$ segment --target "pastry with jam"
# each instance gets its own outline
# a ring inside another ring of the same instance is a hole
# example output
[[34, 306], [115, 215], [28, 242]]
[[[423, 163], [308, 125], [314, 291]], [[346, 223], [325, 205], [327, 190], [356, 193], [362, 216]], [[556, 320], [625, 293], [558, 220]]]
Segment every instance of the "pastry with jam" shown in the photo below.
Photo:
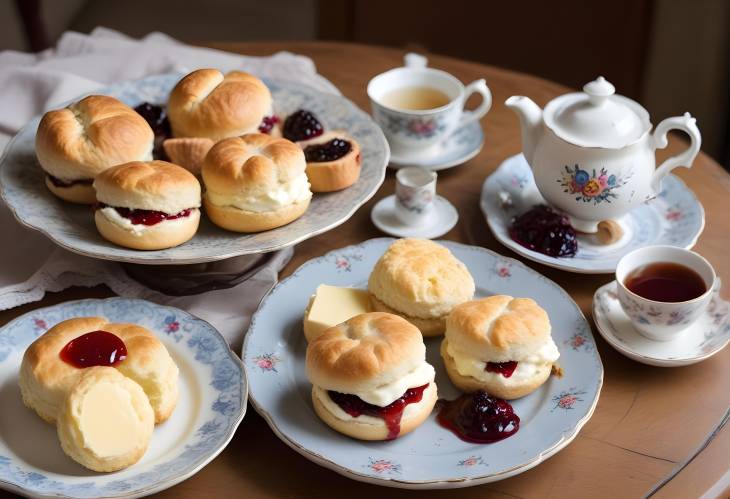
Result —
[[447, 318], [445, 336], [441, 346], [441, 353], [447, 373], [454, 385], [464, 392], [470, 393], [482, 390], [494, 397], [510, 400], [522, 397], [534, 391], [548, 379], [560, 354], [551, 336], [551, 327], [548, 315], [536, 302], [528, 298], [515, 298], [504, 295], [496, 295], [457, 305]]
[[323, 422], [338, 432], [360, 440], [392, 440], [412, 431], [423, 423], [432, 411], [437, 399], [437, 388], [434, 380], [435, 370], [425, 359], [426, 350], [420, 330], [404, 319], [390, 313], [372, 312], [358, 315], [325, 331], [308, 344], [306, 358], [306, 373], [313, 385], [312, 394], [314, 409]]

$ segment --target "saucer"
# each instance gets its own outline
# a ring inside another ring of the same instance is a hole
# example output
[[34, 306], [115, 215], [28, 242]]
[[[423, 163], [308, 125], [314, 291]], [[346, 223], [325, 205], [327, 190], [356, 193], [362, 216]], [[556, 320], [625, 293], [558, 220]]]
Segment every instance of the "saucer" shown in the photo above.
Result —
[[594, 235], [578, 234], [578, 250], [574, 257], [555, 258], [526, 248], [510, 238], [508, 231], [512, 218], [532, 206], [546, 203], [535, 185], [532, 171], [521, 153], [506, 159], [493, 174], [488, 177], [482, 187], [480, 205], [490, 229], [501, 243], [522, 256], [545, 265], [572, 272], [594, 274], [613, 273], [621, 257], [637, 248], [650, 245], [666, 245], [689, 249], [693, 247], [704, 227], [705, 217], [702, 206], [690, 189], [677, 177], [670, 174], [663, 179], [661, 192], [657, 197], [636, 207], [618, 221], [624, 231], [624, 236], [618, 241], [609, 245], [599, 244]]
[[459, 217], [457, 210], [448, 200], [438, 195], [434, 198], [434, 207], [432, 215], [427, 224], [415, 226], [405, 224], [398, 219], [395, 213], [395, 195], [391, 195], [377, 202], [371, 212], [371, 219], [375, 226], [380, 230], [390, 235], [398, 237], [413, 237], [431, 239], [439, 237], [445, 234], [455, 226]]
[[718, 285], [713, 291], [713, 295], [705, 313], [674, 340], [664, 342], [651, 340], [643, 336], [635, 329], [619, 303], [616, 291], [616, 280], [598, 289], [594, 294], [593, 305], [593, 317], [598, 330], [605, 340], [621, 353], [635, 361], [654, 366], [669, 367], [690, 365], [706, 359], [722, 350], [730, 341], [730, 303], [721, 299]]
[[464, 163], [478, 154], [481, 150], [484, 143], [484, 133], [478, 120], [468, 124], [457, 130], [443, 141], [415, 154], [398, 151], [391, 147], [389, 167], [396, 169], [407, 166], [417, 166], [434, 171], [450, 168]]

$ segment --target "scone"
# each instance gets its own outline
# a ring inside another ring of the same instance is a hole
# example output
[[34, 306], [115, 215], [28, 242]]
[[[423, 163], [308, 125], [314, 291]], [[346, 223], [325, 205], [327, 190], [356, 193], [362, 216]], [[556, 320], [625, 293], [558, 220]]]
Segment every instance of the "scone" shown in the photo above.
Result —
[[447, 248], [429, 240], [413, 239], [401, 239], [394, 242], [377, 262], [369, 278], [368, 285], [374, 310], [400, 315], [419, 328], [423, 336], [437, 336], [444, 333], [446, 317], [456, 305], [472, 299], [475, 291], [475, 285], [472, 277], [465, 265], [453, 256]]
[[206, 156], [202, 168], [202, 176], [206, 190], [203, 196], [203, 204], [207, 214], [213, 223], [227, 230], [248, 233], [264, 231], [288, 224], [301, 216], [309, 206], [311, 194], [305, 170], [306, 166], [304, 154], [300, 148], [286, 139], [278, 139], [265, 134], [249, 134], [239, 137], [226, 139], [216, 143]]
[[491, 395], [508, 400], [523, 397], [541, 386], [550, 376], [553, 364], [559, 357], [558, 349], [552, 339], [550, 322], [547, 313], [532, 299], [498, 295], [472, 301], [456, 306], [447, 319], [445, 337], [441, 346], [441, 353], [447, 373], [454, 385], [464, 392], [483, 390]]
[[250, 74], [239, 71], [232, 71], [224, 75], [216, 69], [199, 69], [185, 76], [173, 89], [170, 93], [167, 110], [172, 132], [174, 137], [188, 137], [209, 138], [215, 141], [248, 133], [271, 130], [279, 119], [273, 118], [272, 98], [269, 90], [261, 80]]
[[112, 367], [91, 367], [83, 371], [78, 382], [69, 393], [61, 408], [57, 424], [57, 432], [63, 451], [74, 460], [89, 469], [100, 472], [111, 472], [125, 468], [137, 462], [145, 453], [150, 442], [155, 424], [154, 412], [141, 386]]
[[[167, 419], [175, 408], [178, 398], [178, 368], [165, 347], [150, 330], [134, 324], [112, 323], [101, 317], [86, 317], [66, 320], [56, 325], [33, 342], [25, 351], [20, 370], [19, 384], [24, 404], [37, 412], [40, 417], [49, 422], [55, 422], [66, 398], [80, 380], [85, 370], [94, 365], [111, 365], [123, 374], [138, 383], [144, 390], [154, 411], [154, 420], [158, 423]], [[93, 353], [95, 337], [99, 332], [111, 334], [121, 341], [126, 351], [126, 358], [112, 362], [104, 358], [97, 362], [89, 359], [85, 364], [78, 364], [69, 359], [68, 352], [73, 349], [89, 348]]]
[[163, 146], [165, 153], [172, 163], [183, 167], [192, 173], [196, 176], [200, 176], [203, 161], [208, 152], [215, 143], [212, 139], [206, 138], [172, 138], [164, 141]]
[[437, 399], [437, 388], [434, 382], [434, 368], [425, 361], [425, 346], [419, 330], [400, 317], [385, 313], [374, 312], [358, 315], [325, 331], [308, 345], [306, 356], [306, 373], [313, 385], [312, 398], [315, 411], [325, 423], [340, 433], [362, 440], [392, 440], [413, 430], [423, 423], [432, 410]]
[[193, 174], [181, 167], [164, 161], [132, 162], [110, 168], [98, 176], [94, 182], [98, 203], [95, 208], [95, 220], [97, 228], [104, 238], [118, 245], [138, 250], [156, 250], [174, 247], [191, 239], [197, 231], [200, 218], [201, 190], [200, 183]]
[[132, 109], [113, 97], [94, 95], [85, 98], [63, 109], [50, 111], [43, 116], [36, 132], [35, 147], [38, 160], [46, 175], [45, 181], [49, 190], [62, 199], [79, 204], [93, 204], [96, 200], [92, 183], [97, 174], [112, 166], [132, 161], [146, 161], [152, 159], [154, 133], [146, 121]]
[[354, 184], [359, 178], [361, 166], [361, 155], [359, 143], [340, 130], [325, 133], [316, 138], [297, 143], [303, 149], [307, 163], [306, 173], [313, 192], [330, 192], [344, 189]]

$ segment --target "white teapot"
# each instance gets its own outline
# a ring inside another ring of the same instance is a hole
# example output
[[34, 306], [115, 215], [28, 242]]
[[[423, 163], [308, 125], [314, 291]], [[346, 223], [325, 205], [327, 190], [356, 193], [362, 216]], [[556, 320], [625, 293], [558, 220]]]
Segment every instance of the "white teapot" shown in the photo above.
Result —
[[[569, 215], [574, 229], [589, 233], [596, 233], [598, 221], [618, 219], [640, 203], [650, 200], [660, 192], [660, 180], [676, 166], [690, 167], [700, 149], [701, 136], [694, 119], [687, 112], [681, 117], [666, 118], [653, 131], [648, 112], [636, 102], [624, 96], [615, 95], [615, 87], [601, 76], [583, 87], [584, 92], [570, 93], [552, 99], [542, 111], [530, 98], [523, 96], [512, 96], [504, 103], [519, 115], [522, 134], [523, 153], [533, 172], [536, 184], [543, 197], [553, 206]], [[672, 129], [681, 129], [689, 135], [691, 142], [687, 150], [666, 160], [656, 169], [655, 149], [667, 147], [667, 133]]]

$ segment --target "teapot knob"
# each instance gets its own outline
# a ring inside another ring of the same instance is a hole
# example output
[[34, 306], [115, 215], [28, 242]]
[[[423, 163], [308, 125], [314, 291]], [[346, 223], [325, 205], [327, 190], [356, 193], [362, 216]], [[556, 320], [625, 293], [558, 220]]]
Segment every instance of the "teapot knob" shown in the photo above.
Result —
[[589, 100], [594, 106], [598, 106], [604, 103], [610, 96], [614, 95], [615, 91], [614, 85], [607, 81], [603, 76], [599, 76], [597, 79], [586, 84], [583, 88], [584, 92], [589, 96]]

